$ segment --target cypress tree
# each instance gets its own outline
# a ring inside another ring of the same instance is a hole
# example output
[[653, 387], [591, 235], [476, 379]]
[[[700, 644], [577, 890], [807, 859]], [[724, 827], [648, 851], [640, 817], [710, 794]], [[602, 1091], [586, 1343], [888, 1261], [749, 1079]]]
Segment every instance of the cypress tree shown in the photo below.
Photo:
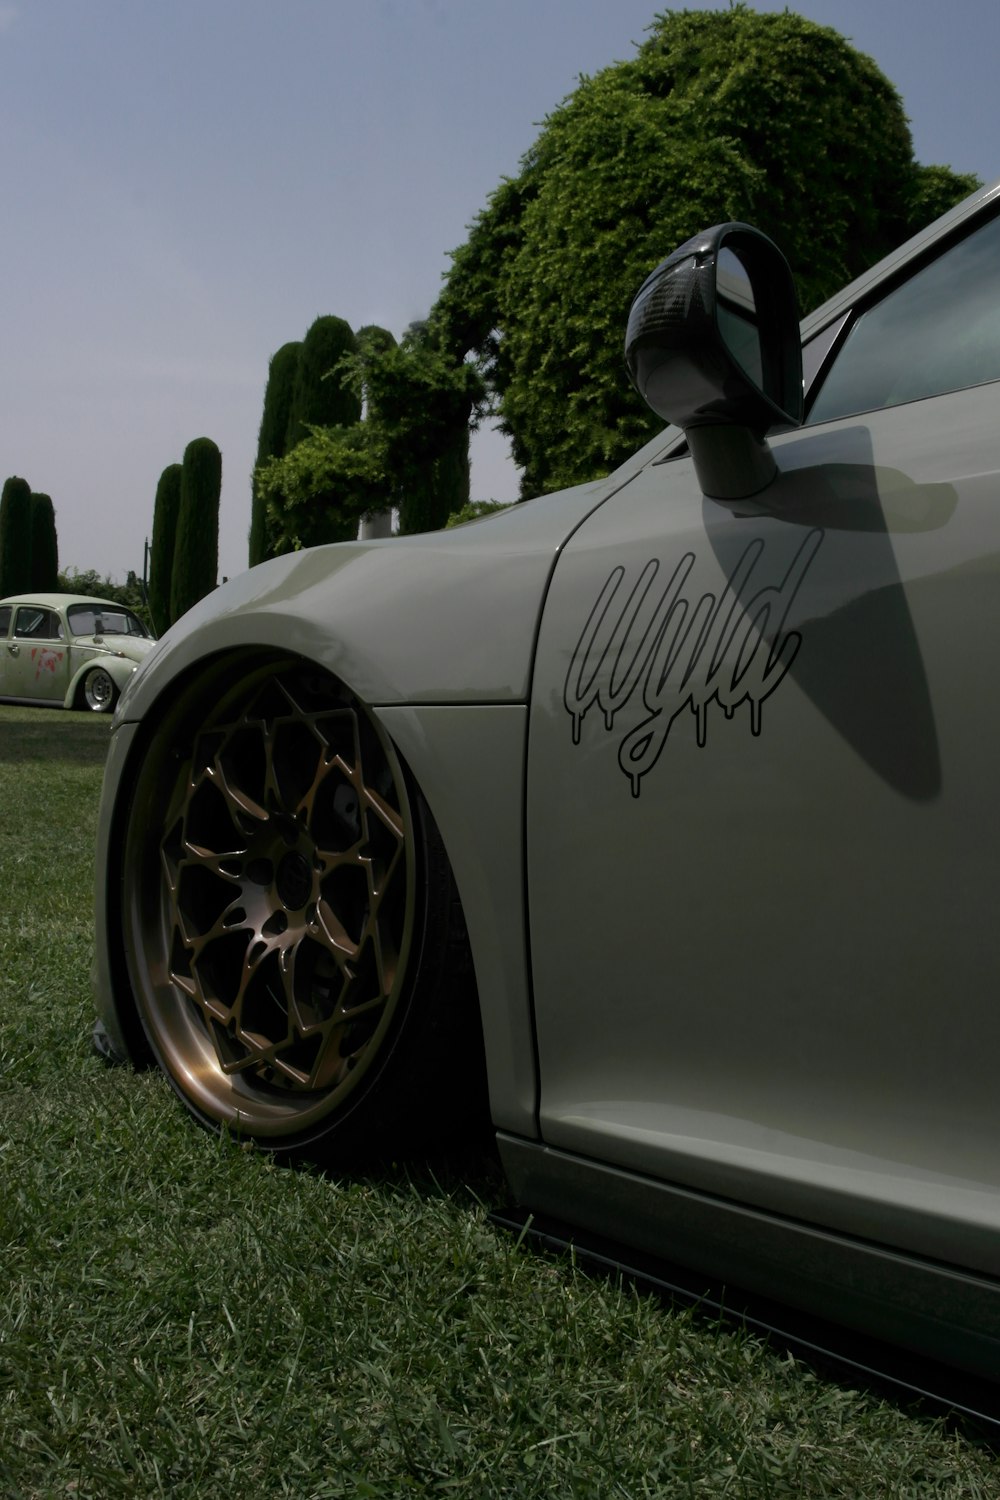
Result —
[[31, 505], [32, 540], [31, 545], [31, 589], [35, 591], [54, 592], [58, 590], [58, 551], [54, 509], [51, 498], [48, 494], [31, 492]]
[[[360, 326], [355, 335], [362, 368], [363, 382], [363, 416], [366, 421], [378, 421], [370, 380], [366, 376], [373, 362], [398, 347], [396, 338], [391, 331], [379, 325]], [[384, 508], [364, 517], [358, 535], [364, 537], [389, 537], [392, 532], [392, 511], [399, 498], [393, 491], [391, 482], [387, 482], [385, 491]]]
[[361, 400], [359, 394], [332, 372], [343, 356], [357, 354], [357, 341], [348, 323], [343, 319], [329, 315], [317, 318], [308, 330], [302, 345], [295, 376], [286, 440], [286, 452], [308, 436], [308, 426], [351, 426], [361, 419]]
[[372, 324], [363, 326], [358, 329], [355, 336], [357, 348], [363, 364], [397, 347], [397, 341], [391, 331], [380, 326]]
[[32, 508], [30, 487], [25, 479], [11, 475], [5, 482], [0, 497], [0, 598], [25, 592], [31, 589]]
[[249, 539], [249, 565], [253, 566], [274, 554], [267, 533], [265, 500], [258, 492], [257, 475], [260, 466], [270, 458], [285, 456], [293, 389], [302, 345], [301, 340], [285, 343], [270, 360], [252, 484], [252, 506]]
[[182, 466], [175, 462], [164, 469], [158, 483], [155, 497], [151, 547], [148, 604], [156, 634], [163, 634], [171, 623], [171, 585], [176, 538], [180, 507]]
[[171, 580], [171, 621], [175, 621], [216, 586], [218, 555], [218, 515], [221, 490], [222, 458], [217, 445], [205, 436], [191, 441], [185, 450], [182, 468], [180, 504]]
[[435, 529], [445, 524], [448, 517], [469, 503], [470, 490], [469, 425], [467, 416], [464, 420], [457, 418], [455, 426], [443, 441], [443, 450], [435, 465], [435, 485], [437, 500], [437, 513], [435, 519]]

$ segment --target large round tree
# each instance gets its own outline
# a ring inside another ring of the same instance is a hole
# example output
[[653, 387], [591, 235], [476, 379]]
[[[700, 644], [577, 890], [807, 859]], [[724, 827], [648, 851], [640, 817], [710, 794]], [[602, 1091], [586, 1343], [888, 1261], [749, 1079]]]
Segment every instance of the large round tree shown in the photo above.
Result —
[[975, 179], [916, 165], [901, 99], [877, 66], [834, 31], [785, 12], [760, 14], [738, 4], [725, 11], [667, 12], [657, 17], [635, 57], [587, 79], [549, 116], [517, 177], [500, 185], [457, 253], [433, 318], [453, 359], [475, 350], [491, 385], [527, 494], [588, 478], [618, 463], [657, 428], [622, 374], [622, 340], [631, 298], [650, 269], [675, 246], [704, 226], [730, 219], [749, 220], [776, 239], [789, 257], [806, 311], [976, 184]]

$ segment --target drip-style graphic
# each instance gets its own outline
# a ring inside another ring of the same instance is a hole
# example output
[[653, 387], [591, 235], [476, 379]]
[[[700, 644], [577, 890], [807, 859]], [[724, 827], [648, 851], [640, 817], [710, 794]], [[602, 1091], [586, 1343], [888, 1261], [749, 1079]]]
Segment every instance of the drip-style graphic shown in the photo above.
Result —
[[684, 553], [660, 588], [661, 561], [650, 558], [630, 587], [626, 567], [616, 566], [605, 581], [572, 654], [564, 690], [564, 703], [572, 719], [573, 744], [579, 744], [583, 718], [595, 703], [600, 707], [607, 732], [640, 686], [647, 717], [622, 737], [618, 754], [620, 768], [630, 779], [633, 796], [639, 797], [642, 779], [656, 764], [676, 718], [687, 708], [695, 713], [698, 746], [706, 745], [709, 706], [716, 702], [730, 720], [739, 705], [749, 702], [752, 734], [760, 735], [763, 704], [784, 678], [802, 642], [799, 633], [783, 628], [794, 600], [823, 539], [823, 529], [815, 528], [807, 534], [780, 582], [764, 585], [748, 599], [748, 591], [766, 547], [762, 538], [749, 542], [719, 595], [706, 591], [695, 602], [685, 588], [697, 561], [694, 552]]

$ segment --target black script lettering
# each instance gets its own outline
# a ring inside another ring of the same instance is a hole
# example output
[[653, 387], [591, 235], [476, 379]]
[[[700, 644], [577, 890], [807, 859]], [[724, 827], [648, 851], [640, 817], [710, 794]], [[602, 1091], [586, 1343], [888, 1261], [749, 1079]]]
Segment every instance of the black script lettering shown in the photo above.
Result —
[[[573, 655], [564, 688], [564, 703], [573, 720], [573, 743], [579, 743], [582, 720], [595, 700], [603, 710], [606, 730], [611, 731], [616, 713], [628, 702], [638, 684], [675, 605], [684, 613], [688, 606], [680, 598], [680, 591], [694, 563], [696, 555], [688, 553], [681, 559], [660, 598], [650, 608], [652, 584], [661, 566], [655, 558], [646, 563], [630, 594], [615, 615], [612, 606], [626, 572], [620, 565], [613, 570], [598, 596]], [[607, 661], [611, 662], [605, 681], [603, 671]]]
[[641, 697], [647, 716], [621, 739], [618, 765], [630, 779], [633, 796], [639, 797], [642, 779], [658, 760], [675, 719], [687, 708], [695, 714], [697, 746], [706, 745], [708, 707], [715, 701], [730, 720], [741, 703], [749, 702], [752, 734], [761, 734], [762, 705], [789, 671], [802, 637], [784, 628], [794, 600], [824, 537], [820, 528], [808, 532], [780, 583], [762, 587], [743, 603], [766, 545], [760, 537], [749, 543], [718, 596], [707, 591], [694, 603], [682, 592], [697, 558], [686, 552], [660, 593], [653, 587], [661, 566], [654, 558], [645, 564], [631, 590], [626, 592], [626, 569], [619, 565], [610, 573], [591, 611], [572, 656], [564, 689], [564, 704], [571, 717], [573, 742], [579, 743], [583, 718], [595, 701], [602, 709], [607, 732], [641, 683]]

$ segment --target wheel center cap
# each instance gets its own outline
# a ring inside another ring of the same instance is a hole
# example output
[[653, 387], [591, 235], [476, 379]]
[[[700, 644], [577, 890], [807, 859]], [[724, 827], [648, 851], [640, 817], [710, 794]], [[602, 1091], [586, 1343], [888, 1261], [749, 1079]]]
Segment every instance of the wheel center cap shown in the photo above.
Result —
[[298, 851], [292, 850], [283, 857], [278, 867], [276, 877], [276, 887], [277, 893], [284, 906], [291, 910], [298, 910], [305, 906], [312, 893], [312, 871], [308, 862]]

